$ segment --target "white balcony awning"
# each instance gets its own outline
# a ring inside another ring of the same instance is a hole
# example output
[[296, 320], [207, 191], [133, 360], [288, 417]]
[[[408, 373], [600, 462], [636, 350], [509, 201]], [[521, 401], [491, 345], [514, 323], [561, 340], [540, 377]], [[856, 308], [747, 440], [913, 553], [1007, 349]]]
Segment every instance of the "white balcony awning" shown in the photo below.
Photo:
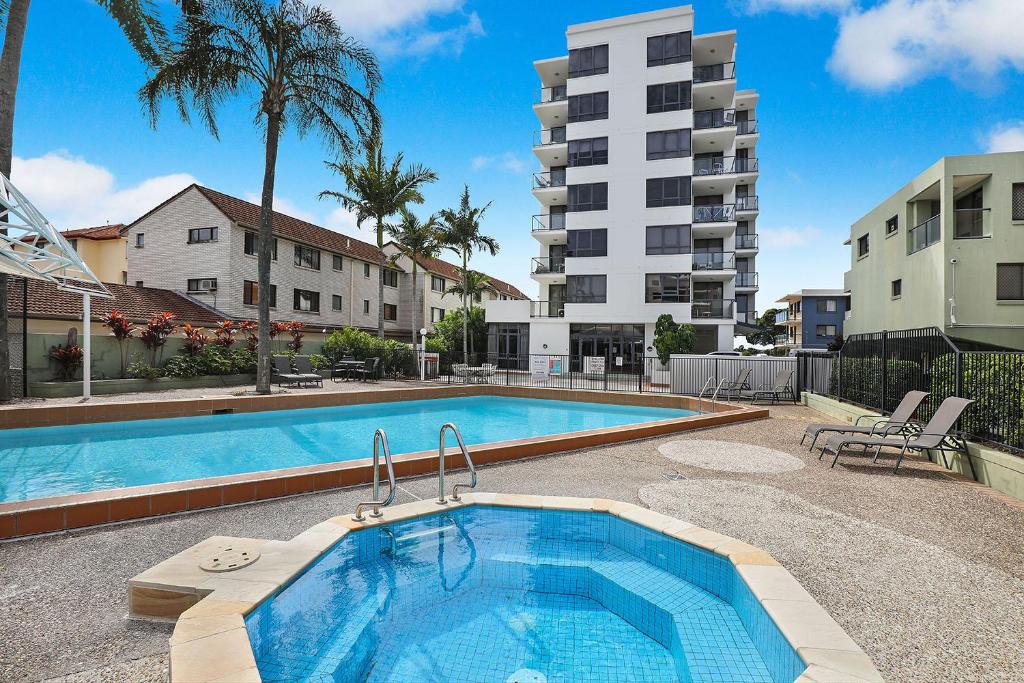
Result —
[[0, 226], [0, 268], [0, 272], [45, 280], [56, 283], [61, 289], [103, 297], [113, 297], [108, 289], [92, 272], [63, 236], [21, 192], [4, 175], [0, 173], [0, 215], [6, 212], [6, 222]]

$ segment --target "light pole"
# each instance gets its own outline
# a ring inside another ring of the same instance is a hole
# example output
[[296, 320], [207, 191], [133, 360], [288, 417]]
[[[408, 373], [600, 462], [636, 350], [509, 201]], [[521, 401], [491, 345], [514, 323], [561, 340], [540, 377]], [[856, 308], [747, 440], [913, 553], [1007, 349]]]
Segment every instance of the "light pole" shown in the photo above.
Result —
[[425, 380], [426, 358], [425, 355], [425, 339], [427, 332], [426, 328], [422, 328], [419, 330], [420, 336], [420, 366], [421, 382]]

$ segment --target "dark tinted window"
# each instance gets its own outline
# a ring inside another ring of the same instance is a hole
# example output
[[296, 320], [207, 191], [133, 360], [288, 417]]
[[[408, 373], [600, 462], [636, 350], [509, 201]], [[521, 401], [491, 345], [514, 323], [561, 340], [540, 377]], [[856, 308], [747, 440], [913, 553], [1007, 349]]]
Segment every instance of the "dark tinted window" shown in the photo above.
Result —
[[[257, 255], [258, 241], [258, 235], [253, 232], [246, 231], [244, 235], [244, 253], [250, 255]], [[277, 238], [273, 238], [271, 248], [271, 257], [275, 262], [277, 259]]]
[[607, 296], [607, 277], [603, 275], [571, 275], [566, 277], [567, 297], [567, 303], [605, 303]]
[[335, 311], [343, 311], [343, 297], [340, 295], [332, 295], [332, 309]]
[[691, 32], [680, 32], [659, 36], [648, 37], [647, 52], [647, 63], [649, 67], [691, 61]]
[[390, 269], [384, 269], [383, 272], [384, 285], [391, 287], [398, 287], [398, 271]]
[[568, 163], [569, 167], [575, 167], [608, 164], [608, 137], [568, 141]]
[[690, 129], [678, 129], [675, 130], [647, 132], [647, 159], [651, 160], [686, 157], [690, 155]]
[[892, 217], [886, 221], [885, 231], [887, 235], [894, 233], [898, 231], [898, 215]]
[[647, 91], [647, 113], [655, 113], [688, 109], [691, 105], [691, 82], [674, 82], [648, 86]]
[[335, 254], [332, 257], [332, 266], [334, 270], [339, 271], [343, 270], [343, 256]]
[[600, 92], [569, 96], [568, 101], [568, 123], [581, 122], [608, 118], [608, 92]]
[[997, 264], [997, 293], [996, 298], [999, 300], [1024, 300], [1024, 263], [1009, 263], [1007, 264]]
[[690, 301], [690, 276], [686, 273], [657, 273], [655, 274], [647, 274], [645, 280], [645, 303], [684, 303]]
[[584, 257], [607, 256], [607, 229], [588, 229], [584, 230], [568, 230], [568, 245], [566, 255], [570, 257]]
[[569, 70], [568, 77], [572, 78], [600, 74], [608, 72], [608, 45], [599, 45], [569, 50]]
[[646, 230], [646, 254], [651, 255], [682, 254], [691, 253], [691, 225], [670, 225], [648, 226]]
[[311, 291], [299, 289], [294, 289], [293, 309], [297, 311], [310, 312], [319, 312], [319, 293]]
[[312, 248], [300, 245], [294, 245], [294, 265], [309, 268], [316, 270], [320, 270], [320, 251]]
[[573, 185], [568, 185], [568, 199], [567, 212], [580, 211], [603, 210], [608, 209], [608, 182]]
[[646, 185], [646, 206], [649, 208], [669, 206], [689, 205], [691, 200], [690, 195], [690, 177], [686, 176], [648, 179]]
[[[247, 305], [258, 305], [259, 292], [258, 287], [258, 283], [254, 281], [244, 281], [243, 288], [243, 303]], [[270, 308], [276, 308], [276, 285], [270, 285], [269, 289], [270, 299]]]
[[383, 311], [384, 319], [388, 321], [397, 321], [397, 305], [385, 303], [383, 306]]
[[1012, 220], [1024, 220], [1024, 183], [1014, 183], [1012, 186]]
[[189, 243], [198, 243], [216, 241], [218, 233], [218, 227], [209, 227], [205, 228], [189, 229], [188, 238]]

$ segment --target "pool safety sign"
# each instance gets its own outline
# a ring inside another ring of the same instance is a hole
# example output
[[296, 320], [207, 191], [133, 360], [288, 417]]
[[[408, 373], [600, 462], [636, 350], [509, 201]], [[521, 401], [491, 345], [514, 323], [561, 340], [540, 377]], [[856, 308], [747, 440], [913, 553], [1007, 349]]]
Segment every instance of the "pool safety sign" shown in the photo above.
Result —
[[584, 356], [584, 372], [587, 374], [591, 374], [600, 375], [605, 373], [605, 365], [606, 359], [602, 356]]
[[533, 355], [531, 358], [531, 377], [535, 379], [546, 379], [548, 375], [549, 361], [548, 357], [537, 355]]

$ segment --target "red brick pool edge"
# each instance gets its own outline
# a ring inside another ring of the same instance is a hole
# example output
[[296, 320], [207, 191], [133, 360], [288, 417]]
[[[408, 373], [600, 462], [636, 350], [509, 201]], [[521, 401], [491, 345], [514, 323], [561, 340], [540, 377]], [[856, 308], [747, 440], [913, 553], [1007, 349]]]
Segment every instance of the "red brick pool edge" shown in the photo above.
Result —
[[[323, 464], [99, 491], [0, 504], [0, 540], [283, 497], [370, 483], [374, 472], [370, 458]], [[479, 385], [460, 385], [405, 389], [179, 400], [123, 404], [67, 405], [0, 409], [0, 429], [207, 415], [224, 412], [236, 413], [392, 402], [479, 395], [487, 395], [698, 410], [698, 400], [684, 396]], [[475, 464], [482, 465], [769, 417], [768, 409], [704, 401], [702, 407], [713, 412], [659, 421], [475, 445], [470, 450]], [[435, 471], [439, 465], [436, 450], [394, 456], [395, 477], [412, 477]], [[455, 448], [446, 453], [446, 470], [466, 467], [463, 457]]]

